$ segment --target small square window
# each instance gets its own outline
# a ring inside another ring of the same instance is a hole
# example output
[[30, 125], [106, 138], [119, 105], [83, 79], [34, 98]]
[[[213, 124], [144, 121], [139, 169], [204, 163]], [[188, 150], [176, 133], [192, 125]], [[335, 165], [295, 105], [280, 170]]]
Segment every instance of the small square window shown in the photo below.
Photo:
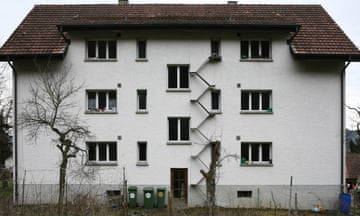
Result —
[[237, 191], [237, 197], [240, 198], [251, 198], [252, 196], [252, 191]]

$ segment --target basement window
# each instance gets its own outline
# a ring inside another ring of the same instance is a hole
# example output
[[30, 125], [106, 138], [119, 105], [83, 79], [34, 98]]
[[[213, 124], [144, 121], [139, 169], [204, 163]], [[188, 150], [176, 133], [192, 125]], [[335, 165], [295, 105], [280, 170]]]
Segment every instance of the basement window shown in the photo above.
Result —
[[252, 198], [252, 191], [237, 191], [237, 197], [240, 198]]

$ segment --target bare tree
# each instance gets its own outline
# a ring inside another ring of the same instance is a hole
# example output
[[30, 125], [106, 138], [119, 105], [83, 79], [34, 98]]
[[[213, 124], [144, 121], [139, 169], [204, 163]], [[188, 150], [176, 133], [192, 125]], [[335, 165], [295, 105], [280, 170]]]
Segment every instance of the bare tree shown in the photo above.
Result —
[[40, 71], [40, 80], [31, 84], [30, 89], [31, 97], [24, 103], [25, 107], [20, 117], [20, 123], [23, 127], [28, 129], [28, 135], [36, 140], [42, 132], [50, 133], [54, 137], [53, 142], [59, 150], [61, 154], [61, 159], [59, 167], [59, 195], [58, 199], [59, 209], [59, 215], [61, 213], [64, 200], [66, 179], [68, 163], [71, 158], [75, 158], [78, 151], [86, 151], [77, 145], [79, 141], [89, 136], [90, 132], [86, 124], [80, 120], [75, 110], [76, 104], [73, 98], [83, 86], [76, 86], [73, 81], [73, 77], [68, 76], [70, 69], [65, 69], [61, 73], [43, 72]]
[[360, 135], [360, 106], [357, 107], [347, 106], [348, 109], [354, 111], [356, 113], [358, 121], [354, 120], [356, 124], [356, 130], [358, 134], [359, 137]]
[[230, 158], [236, 159], [236, 160], [240, 158], [237, 154], [224, 154], [223, 158], [222, 156], [221, 158], [221, 142], [219, 141], [215, 141], [210, 143], [211, 149], [211, 158], [210, 165], [207, 172], [202, 169], [201, 168], [200, 172], [203, 176], [205, 178], [206, 184], [206, 192], [209, 210], [209, 215], [214, 216], [215, 214], [214, 209], [215, 211], [216, 203], [216, 189], [217, 181], [220, 176], [218, 174], [219, 169], [222, 165], [222, 162], [226, 159], [232, 159]]

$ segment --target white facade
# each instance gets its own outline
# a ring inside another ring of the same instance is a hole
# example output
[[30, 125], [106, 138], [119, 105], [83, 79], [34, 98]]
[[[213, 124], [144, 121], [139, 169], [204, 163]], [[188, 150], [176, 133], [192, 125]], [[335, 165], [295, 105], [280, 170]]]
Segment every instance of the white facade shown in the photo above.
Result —
[[[184, 117], [190, 119], [190, 128], [196, 128], [208, 115], [197, 102], [190, 102], [203, 93], [207, 86], [195, 73], [189, 75], [189, 89], [185, 91], [168, 91], [168, 65], [189, 65], [189, 72], [197, 72], [210, 84], [220, 91], [220, 112], [209, 118], [198, 128], [208, 139], [221, 141], [222, 155], [231, 154], [241, 155], [241, 145], [247, 143], [264, 143], [270, 145], [270, 163], [259, 164], [248, 162], [241, 164], [240, 160], [224, 160], [220, 170], [217, 191], [217, 203], [224, 206], [273, 206], [271, 192], [276, 198], [277, 206], [287, 207], [290, 177], [294, 178], [294, 190], [299, 196], [300, 208], [310, 208], [320, 200], [325, 208], [333, 208], [341, 191], [341, 125], [342, 87], [341, 72], [344, 66], [342, 60], [303, 60], [294, 58], [291, 54], [287, 42], [290, 36], [288, 32], [260, 32], [256, 33], [225, 31], [131, 31], [96, 33], [92, 32], [70, 32], [71, 44], [63, 60], [52, 59], [56, 72], [61, 73], [64, 67], [70, 67], [78, 85], [84, 82], [84, 88], [74, 99], [77, 103], [79, 116], [88, 124], [93, 135], [89, 142], [116, 142], [116, 162], [86, 165], [86, 169], [95, 169], [95, 178], [91, 180], [77, 177], [70, 173], [77, 166], [70, 164], [68, 178], [69, 188], [92, 188], [98, 196], [109, 190], [117, 190], [122, 182], [124, 166], [129, 185], [138, 186], [138, 203], [142, 206], [142, 187], [147, 186], [172, 188], [171, 168], [187, 168], [187, 195], [186, 199], [188, 206], [205, 205], [204, 182], [199, 170], [207, 168], [193, 156], [197, 155], [206, 164], [210, 162], [209, 148], [201, 152], [207, 141], [195, 130], [190, 130], [190, 142], [169, 142], [169, 117]], [[26, 130], [19, 129], [17, 134], [18, 148], [18, 184], [25, 182], [25, 198], [29, 200], [33, 195], [37, 201], [51, 199], [56, 200], [56, 195], [60, 155], [57, 148], [51, 144], [51, 136], [39, 137], [36, 141], [28, 139]], [[15, 61], [17, 76], [17, 99], [18, 113], [22, 110], [23, 102], [29, 95], [29, 84], [38, 79], [38, 70], [31, 61]], [[116, 113], [86, 113], [88, 90], [116, 90]], [[115, 61], [86, 60], [87, 51], [86, 40], [116, 40], [117, 56]], [[247, 91], [269, 91], [271, 109], [266, 112], [241, 112], [241, 93]], [[270, 59], [240, 60], [240, 40], [270, 40]], [[221, 61], [209, 62], [211, 39], [220, 40]], [[137, 113], [137, 90], [146, 90], [147, 113]], [[146, 40], [146, 60], [137, 61], [137, 43], [139, 39]], [[138, 142], [147, 142], [146, 163], [138, 163]], [[210, 90], [200, 98], [201, 103], [210, 110]], [[87, 158], [79, 158], [79, 164], [87, 164]], [[46, 60], [37, 60], [41, 64], [46, 64]], [[86, 149], [86, 142], [80, 145]]]

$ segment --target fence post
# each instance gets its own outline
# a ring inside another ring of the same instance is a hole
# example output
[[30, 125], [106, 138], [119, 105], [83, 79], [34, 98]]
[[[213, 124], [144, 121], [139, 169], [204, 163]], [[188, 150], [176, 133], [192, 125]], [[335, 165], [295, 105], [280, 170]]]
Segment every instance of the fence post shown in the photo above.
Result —
[[294, 176], [291, 176], [290, 181], [290, 190], [289, 201], [288, 212], [288, 216], [291, 216], [291, 205], [292, 191], [293, 177]]

